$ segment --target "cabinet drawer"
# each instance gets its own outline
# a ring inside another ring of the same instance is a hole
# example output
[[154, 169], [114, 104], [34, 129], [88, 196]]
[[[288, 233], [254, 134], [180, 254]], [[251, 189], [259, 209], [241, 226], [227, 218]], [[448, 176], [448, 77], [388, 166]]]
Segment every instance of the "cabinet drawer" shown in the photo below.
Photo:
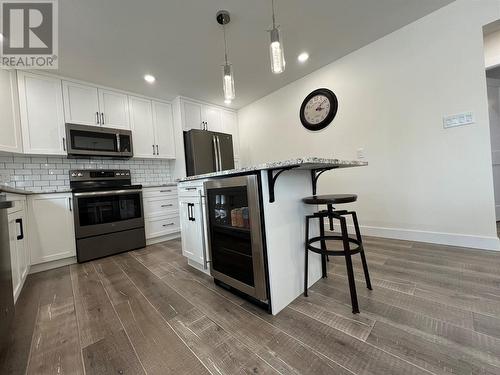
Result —
[[164, 216], [145, 220], [146, 239], [156, 238], [161, 236], [166, 235], [180, 231], [180, 221], [179, 216]]
[[163, 216], [168, 214], [177, 213], [179, 208], [178, 205], [178, 200], [176, 196], [164, 195], [166, 196], [148, 197], [144, 197], [144, 213], [146, 218], [154, 217], [159, 216]]
[[166, 187], [145, 188], [143, 188], [143, 197], [147, 198], [148, 197], [170, 196], [175, 197], [177, 196], [177, 186], [164, 186]]
[[200, 195], [204, 195], [204, 184], [203, 186], [205, 180], [194, 180], [196, 181], [192, 181], [184, 182], [178, 186], [178, 193], [179, 197], [199, 197]]
[[8, 209], [7, 208], [7, 213], [10, 214], [21, 211], [25, 210], [26, 204], [26, 199], [24, 196], [8, 194], [7, 193], [6, 200], [11, 201], [12, 201], [12, 207]]

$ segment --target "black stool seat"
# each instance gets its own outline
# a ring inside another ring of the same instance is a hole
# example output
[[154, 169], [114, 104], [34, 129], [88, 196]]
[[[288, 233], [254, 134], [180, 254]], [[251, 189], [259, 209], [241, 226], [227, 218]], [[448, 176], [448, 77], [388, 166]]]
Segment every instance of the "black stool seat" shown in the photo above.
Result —
[[332, 204], [336, 204], [351, 203], [357, 201], [357, 195], [353, 194], [334, 194], [332, 195], [324, 195], [314, 196], [303, 198], [303, 202], [307, 204], [317, 205]]

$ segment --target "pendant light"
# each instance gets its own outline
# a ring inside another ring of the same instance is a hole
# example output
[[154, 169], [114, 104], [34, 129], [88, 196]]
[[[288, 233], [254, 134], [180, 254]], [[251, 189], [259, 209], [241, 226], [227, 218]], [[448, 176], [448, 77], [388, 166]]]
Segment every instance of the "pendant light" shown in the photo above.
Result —
[[271, 40], [270, 49], [271, 69], [273, 73], [278, 74], [284, 72], [285, 68], [285, 61], [284, 56], [283, 45], [282, 40], [280, 34], [279, 25], [276, 27], [274, 0], [271, 0], [272, 4], [272, 28], [273, 29], [269, 30]]
[[223, 85], [223, 90], [225, 102], [226, 104], [230, 104], [235, 98], [234, 75], [233, 69], [232, 65], [228, 63], [227, 53], [227, 49], [226, 32], [225, 27], [230, 21], [230, 15], [228, 11], [222, 10], [216, 13], [217, 22], [221, 25], [223, 29], [224, 39], [224, 44], [225, 62], [222, 67]]

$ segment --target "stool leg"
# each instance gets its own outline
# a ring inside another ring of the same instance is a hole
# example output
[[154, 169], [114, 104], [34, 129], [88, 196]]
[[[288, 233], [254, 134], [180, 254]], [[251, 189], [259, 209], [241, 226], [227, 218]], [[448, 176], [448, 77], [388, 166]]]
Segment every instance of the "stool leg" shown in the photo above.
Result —
[[340, 217], [342, 237], [343, 239], [344, 252], [346, 263], [349, 284], [352, 306], [352, 311], [354, 314], [359, 313], [359, 311], [355, 281], [353, 268], [348, 237], [347, 227], [345, 217]]
[[[326, 258], [326, 254], [321, 254], [322, 268], [322, 276], [323, 278], [327, 278]], [[323, 237], [325, 236], [324, 223], [324, 218], [320, 216], [319, 220], [320, 226], [320, 236]], [[325, 240], [321, 240], [321, 247], [322, 251], [326, 253], [327, 249]]]
[[351, 213], [353, 220], [356, 233], [357, 240], [360, 242], [361, 249], [360, 254], [365, 277], [366, 284], [368, 289], [372, 291], [372, 288], [366, 258], [364, 251], [364, 248], [362, 243], [362, 239], [361, 235], [357, 218], [356, 212], [351, 212]]
[[333, 216], [330, 214], [333, 213], [333, 206], [330, 204], [328, 204], [327, 207], [329, 215], [329, 217], [330, 231], [334, 232], [333, 220]]
[[309, 231], [309, 217], [306, 217], [306, 221], [305, 240], [305, 262], [304, 283], [304, 296], [307, 297], [308, 295], [307, 290], [308, 292], [308, 255], [309, 249], [308, 251]]

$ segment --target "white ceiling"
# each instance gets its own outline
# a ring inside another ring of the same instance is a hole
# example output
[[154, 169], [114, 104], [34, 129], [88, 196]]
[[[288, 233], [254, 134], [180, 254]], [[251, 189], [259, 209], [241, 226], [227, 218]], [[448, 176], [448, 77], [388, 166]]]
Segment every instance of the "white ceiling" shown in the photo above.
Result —
[[[218, 9], [228, 9], [233, 19], [227, 30], [230, 62], [234, 64], [237, 99], [232, 104], [236, 108], [246, 105], [287, 84], [453, 1], [451, 0], [277, 0], [277, 21], [282, 26], [287, 67], [284, 74], [275, 77], [270, 71], [267, 30], [271, 24], [270, 0], [61, 0], [59, 4], [60, 20], [59, 73], [68, 76], [146, 95], [170, 100], [179, 94], [223, 105], [220, 66], [223, 62], [223, 45], [222, 32], [214, 17]], [[305, 65], [299, 65], [296, 58], [301, 51], [308, 51], [311, 57]], [[147, 85], [142, 78], [145, 73], [156, 75], [157, 81], [154, 85]]]

